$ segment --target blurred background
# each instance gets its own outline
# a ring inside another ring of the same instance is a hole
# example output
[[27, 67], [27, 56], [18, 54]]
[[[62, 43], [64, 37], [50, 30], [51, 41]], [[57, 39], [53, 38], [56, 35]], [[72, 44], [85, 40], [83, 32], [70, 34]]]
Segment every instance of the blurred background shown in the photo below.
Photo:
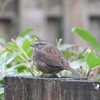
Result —
[[75, 33], [71, 31], [73, 29], [71, 28], [77, 27], [85, 29], [88, 31], [97, 38], [98, 42], [100, 42], [100, 0], [0, 0], [0, 35], [5, 35], [9, 36], [8, 41], [12, 38], [16, 38], [16, 36], [25, 30], [29, 28], [33, 28], [35, 30], [30, 33], [31, 34], [37, 36], [42, 39], [45, 40], [46, 40], [54, 44], [56, 40], [57, 39], [61, 38], [63, 39], [63, 43], [76, 44], [82, 45], [83, 47], [88, 45], [86, 42]]
[[[0, 0], [0, 100], [5, 100], [3, 99], [4, 91], [4, 76], [13, 76], [11, 75], [18, 76], [38, 76], [42, 73], [40, 71], [36, 69], [33, 63], [30, 58], [32, 58], [33, 51], [29, 44], [34, 43], [35, 39], [39, 39], [46, 40], [56, 45], [59, 50], [63, 53], [65, 57], [68, 61], [71, 67], [78, 71], [83, 75], [89, 80], [93, 80], [100, 81], [100, 0]], [[68, 71], [63, 71], [57, 75], [61, 75], [74, 76], [74, 74]], [[95, 85], [95, 89], [99, 89], [100, 88]], [[74, 28], [74, 32], [72, 32], [72, 28]], [[5, 41], [6, 34], [8, 36]], [[61, 43], [61, 39], [59, 38], [62, 38], [62, 45]], [[90, 88], [89, 91], [90, 93]]]

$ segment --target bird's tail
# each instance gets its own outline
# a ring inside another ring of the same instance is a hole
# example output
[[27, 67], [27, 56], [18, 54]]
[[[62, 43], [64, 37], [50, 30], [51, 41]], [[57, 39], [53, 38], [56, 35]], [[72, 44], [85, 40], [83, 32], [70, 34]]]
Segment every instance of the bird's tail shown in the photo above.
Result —
[[65, 69], [70, 71], [79, 77], [84, 78], [84, 76], [80, 73], [74, 69], [70, 67], [68, 63], [64, 63], [64, 67]]
[[84, 78], [84, 76], [80, 73], [74, 69], [69, 66], [68, 65], [67, 70], [69, 70], [70, 71], [79, 77]]

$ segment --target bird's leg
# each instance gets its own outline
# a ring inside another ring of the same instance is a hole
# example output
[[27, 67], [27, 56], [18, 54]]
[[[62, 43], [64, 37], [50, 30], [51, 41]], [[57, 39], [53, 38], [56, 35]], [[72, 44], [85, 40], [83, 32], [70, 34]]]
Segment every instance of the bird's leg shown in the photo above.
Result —
[[59, 77], [55, 74], [50, 75], [55, 78], [57, 78]]
[[43, 72], [40, 76], [40, 77], [44, 77], [44, 73]]
[[48, 76], [44, 76], [44, 74], [43, 72], [41, 76], [40, 74], [40, 77], [49, 78], [57, 78], [59, 77], [55, 74], [52, 74]]

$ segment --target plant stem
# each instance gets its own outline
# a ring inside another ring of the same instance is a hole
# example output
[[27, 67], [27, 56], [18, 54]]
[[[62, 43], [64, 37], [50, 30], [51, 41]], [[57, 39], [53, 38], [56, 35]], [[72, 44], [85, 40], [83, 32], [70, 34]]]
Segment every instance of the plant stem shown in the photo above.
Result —
[[28, 68], [32, 75], [35, 76], [32, 70], [30, 69], [32, 68]]
[[16, 43], [16, 42], [13, 38], [12, 40], [20, 50], [28, 60], [30, 58], [28, 56], [18, 43]]
[[23, 70], [25, 75], [27, 76], [26, 70]]
[[57, 48], [59, 48], [61, 44], [62, 40], [63, 39], [59, 39], [59, 41], [57, 43]]
[[[2, 46], [12, 53], [16, 53], [16, 52], [12, 50], [8, 47], [2, 43], [0, 43]], [[28, 60], [26, 60], [23, 56], [19, 55], [18, 56], [18, 57], [27, 63], [31, 64], [28, 62]], [[32, 68], [28, 68], [28, 69], [31, 73], [34, 77], [34, 74], [31, 69]]]
[[[2, 43], [0, 43], [2, 46], [12, 53], [16, 53], [16, 52], [12, 50], [8, 47]], [[23, 56], [19, 55], [17, 56], [23, 60], [23, 61], [28, 62]]]

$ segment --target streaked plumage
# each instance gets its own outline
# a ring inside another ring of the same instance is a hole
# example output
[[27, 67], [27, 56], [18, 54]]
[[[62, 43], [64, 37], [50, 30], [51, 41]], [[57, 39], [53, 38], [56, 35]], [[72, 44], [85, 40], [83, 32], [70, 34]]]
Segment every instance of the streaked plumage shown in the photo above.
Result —
[[60, 51], [53, 45], [46, 41], [41, 40], [37, 40], [39, 41], [35, 41], [32, 45], [31, 43], [30, 46], [34, 47], [33, 60], [34, 63], [37, 68], [38, 69], [44, 73], [55, 74], [63, 70], [69, 70], [75, 74], [80, 77], [83, 77], [83, 75], [82, 75], [78, 72], [69, 66], [69, 64], [68, 64], [66, 59]]

